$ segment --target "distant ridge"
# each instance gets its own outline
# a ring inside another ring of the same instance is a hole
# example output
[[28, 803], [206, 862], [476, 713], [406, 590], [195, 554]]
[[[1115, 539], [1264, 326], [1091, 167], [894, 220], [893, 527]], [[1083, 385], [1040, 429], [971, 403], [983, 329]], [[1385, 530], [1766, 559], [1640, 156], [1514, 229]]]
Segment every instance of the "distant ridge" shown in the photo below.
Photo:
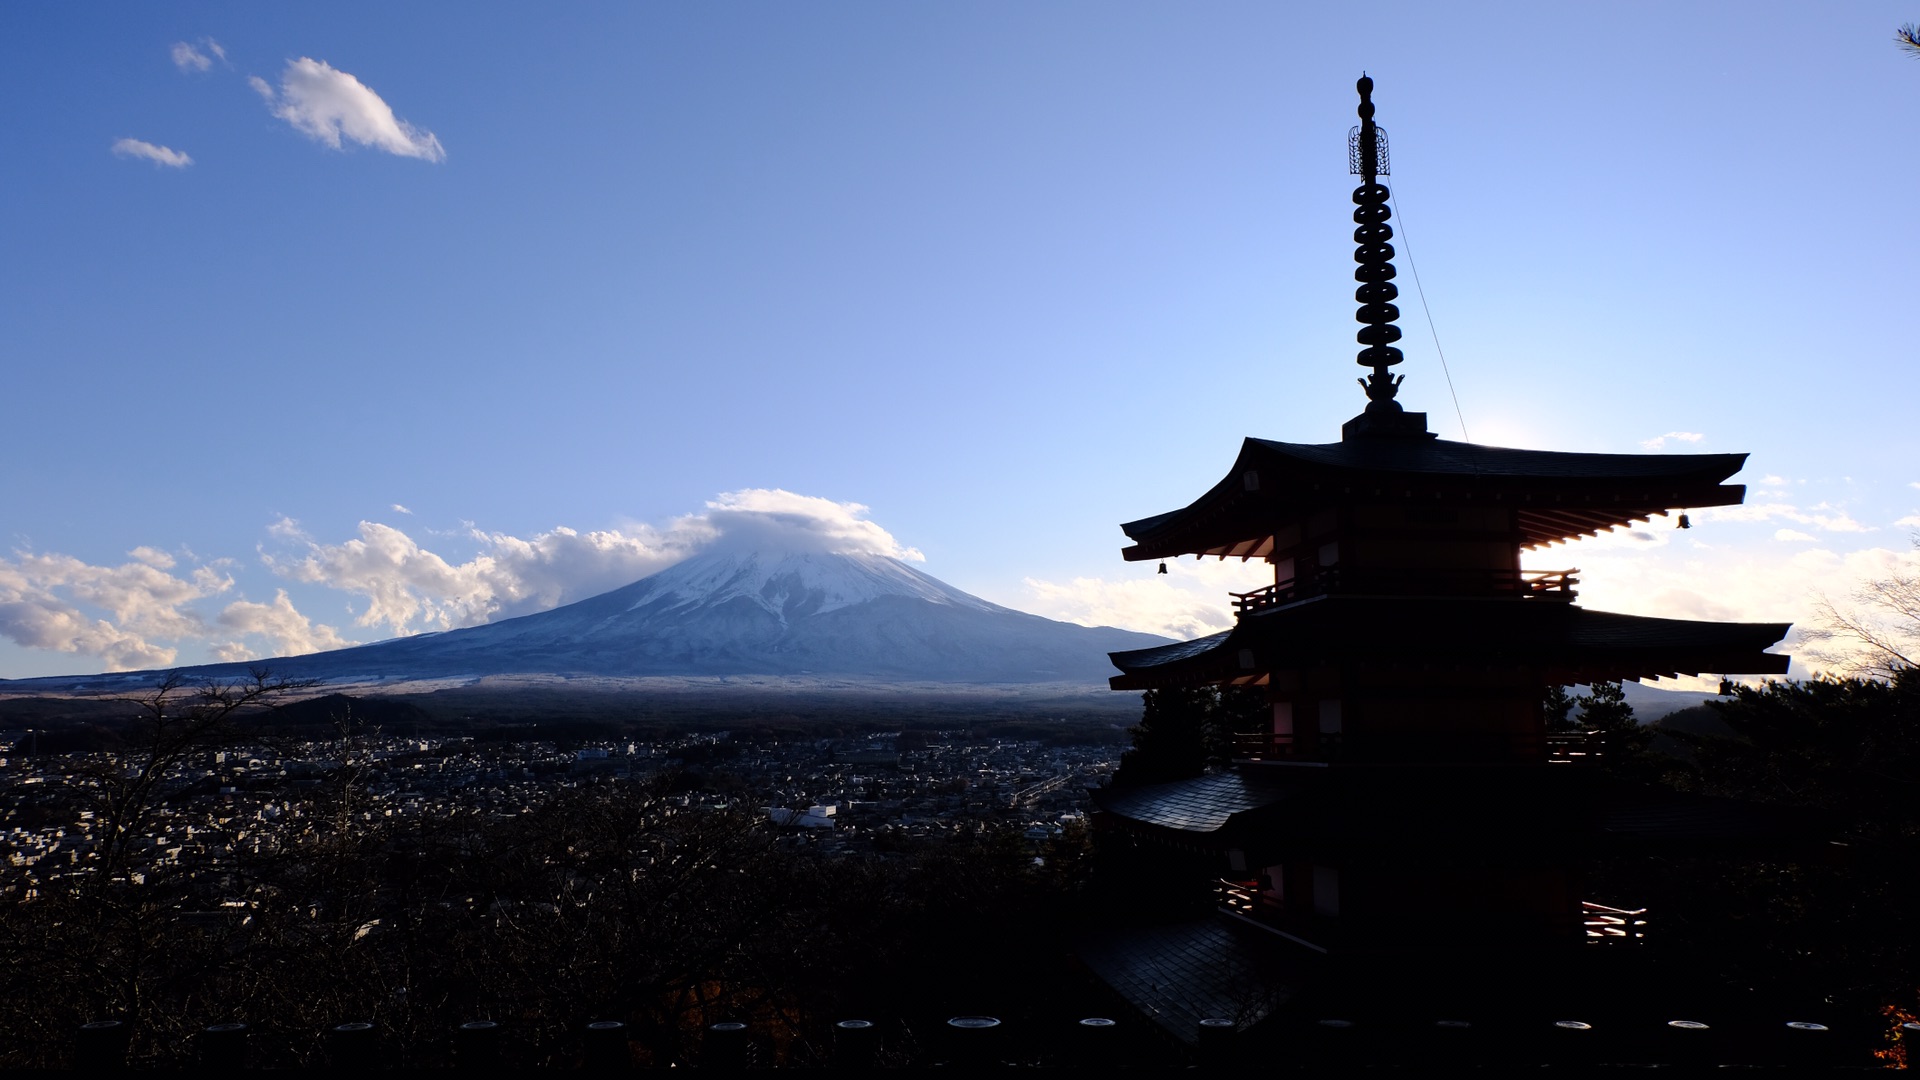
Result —
[[[432, 633], [309, 655], [182, 669], [192, 677], [242, 674], [251, 666], [268, 666], [278, 676], [338, 682], [528, 674], [614, 676], [833, 676], [876, 682], [1002, 684], [1083, 683], [1102, 687], [1114, 671], [1105, 653], [1167, 644], [1170, 639], [1128, 631], [1068, 624], [992, 604], [886, 556], [808, 552], [718, 551], [700, 554], [625, 587], [549, 611], [470, 628]], [[85, 678], [87, 683], [130, 683], [154, 676], [151, 672]], [[71, 678], [9, 682], [8, 689], [76, 683]]]

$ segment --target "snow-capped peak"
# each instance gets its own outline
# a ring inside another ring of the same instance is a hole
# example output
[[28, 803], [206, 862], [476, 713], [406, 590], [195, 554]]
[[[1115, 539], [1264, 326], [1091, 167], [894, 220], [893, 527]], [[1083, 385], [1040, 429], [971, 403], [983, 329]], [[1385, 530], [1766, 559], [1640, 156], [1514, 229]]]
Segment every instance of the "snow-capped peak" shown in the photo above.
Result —
[[634, 598], [633, 608], [663, 604], [670, 610], [712, 606], [744, 598], [785, 621], [887, 597], [909, 597], [933, 603], [993, 612], [1008, 610], [953, 588], [890, 557], [865, 553], [828, 554], [818, 553], [711, 552], [691, 557], [638, 583], [650, 587]]

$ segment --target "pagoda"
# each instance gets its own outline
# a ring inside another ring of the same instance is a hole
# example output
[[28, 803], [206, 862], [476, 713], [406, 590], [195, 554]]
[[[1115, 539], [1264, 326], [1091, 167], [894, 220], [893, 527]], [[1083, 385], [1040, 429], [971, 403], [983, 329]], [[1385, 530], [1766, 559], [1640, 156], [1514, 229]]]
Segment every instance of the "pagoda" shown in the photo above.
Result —
[[[1790, 658], [1764, 651], [1785, 637], [1788, 625], [1694, 621], [1593, 611], [1577, 603], [1578, 570], [1526, 571], [1522, 553], [1688, 509], [1740, 504], [1743, 454], [1596, 454], [1501, 448], [1440, 439], [1398, 401], [1401, 365], [1386, 144], [1365, 76], [1351, 141], [1358, 344], [1367, 404], [1331, 444], [1247, 439], [1226, 475], [1187, 507], [1126, 523], [1126, 560], [1262, 559], [1274, 569], [1272, 585], [1233, 597], [1234, 627], [1193, 641], [1112, 655], [1116, 691], [1217, 685], [1261, 688], [1271, 708], [1266, 730], [1236, 734], [1233, 766], [1185, 781], [1096, 791], [1096, 837], [1125, 887], [1153, 900], [1153, 918], [1093, 935], [1081, 953], [1099, 978], [1184, 1039], [1209, 1012], [1245, 1028], [1292, 1008], [1301, 1018], [1383, 1007], [1375, 992], [1418, 1014], [1407, 987], [1416, 983], [1457, 1009], [1511, 1010], [1546, 986], [1578, 985], [1550, 974], [1593, 954], [1587, 945], [1641, 940], [1645, 921], [1630, 904], [1602, 904], [1586, 894], [1581, 868], [1592, 858], [1657, 850], [1726, 851], [1776, 842], [1791, 827], [1757, 808], [1630, 786], [1594, 766], [1604, 749], [1585, 736], [1548, 732], [1542, 701], [1550, 687], [1676, 675], [1785, 674]], [[1426, 1020], [1444, 1020], [1448, 1006], [1432, 1003]]]

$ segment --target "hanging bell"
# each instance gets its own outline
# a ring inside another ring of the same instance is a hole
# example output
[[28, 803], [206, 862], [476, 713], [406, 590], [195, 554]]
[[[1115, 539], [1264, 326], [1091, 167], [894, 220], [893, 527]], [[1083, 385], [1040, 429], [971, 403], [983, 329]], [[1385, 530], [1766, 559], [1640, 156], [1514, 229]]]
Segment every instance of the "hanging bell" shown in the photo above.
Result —
[[1158, 568], [1158, 574], [1164, 575], [1169, 573], [1167, 565], [1165, 561], [1161, 561]]
[[1679, 515], [1676, 528], [1680, 529], [1689, 529], [1692, 527], [1689, 515], [1684, 512]]

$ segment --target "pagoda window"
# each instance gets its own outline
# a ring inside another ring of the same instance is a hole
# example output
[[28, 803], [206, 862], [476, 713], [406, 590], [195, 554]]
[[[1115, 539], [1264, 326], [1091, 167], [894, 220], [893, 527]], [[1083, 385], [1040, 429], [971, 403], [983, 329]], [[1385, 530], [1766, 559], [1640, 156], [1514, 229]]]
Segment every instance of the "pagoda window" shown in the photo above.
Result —
[[1259, 878], [1262, 895], [1274, 906], [1284, 908], [1287, 893], [1286, 886], [1286, 869], [1284, 865], [1277, 864], [1264, 867]]
[[1312, 906], [1315, 914], [1325, 916], [1338, 916], [1340, 912], [1340, 877], [1338, 869], [1317, 865], [1312, 868]]
[[1317, 716], [1317, 729], [1321, 734], [1338, 735], [1342, 730], [1342, 701], [1338, 698], [1325, 698], [1318, 701]]
[[1276, 586], [1284, 587], [1293, 583], [1296, 578], [1296, 566], [1294, 557], [1288, 557], [1274, 561]]
[[1273, 735], [1291, 737], [1294, 733], [1293, 702], [1287, 701], [1275, 701], [1273, 705]]
[[1318, 564], [1323, 567], [1329, 567], [1337, 564], [1340, 556], [1339, 542], [1335, 541], [1320, 545], [1317, 556]]

